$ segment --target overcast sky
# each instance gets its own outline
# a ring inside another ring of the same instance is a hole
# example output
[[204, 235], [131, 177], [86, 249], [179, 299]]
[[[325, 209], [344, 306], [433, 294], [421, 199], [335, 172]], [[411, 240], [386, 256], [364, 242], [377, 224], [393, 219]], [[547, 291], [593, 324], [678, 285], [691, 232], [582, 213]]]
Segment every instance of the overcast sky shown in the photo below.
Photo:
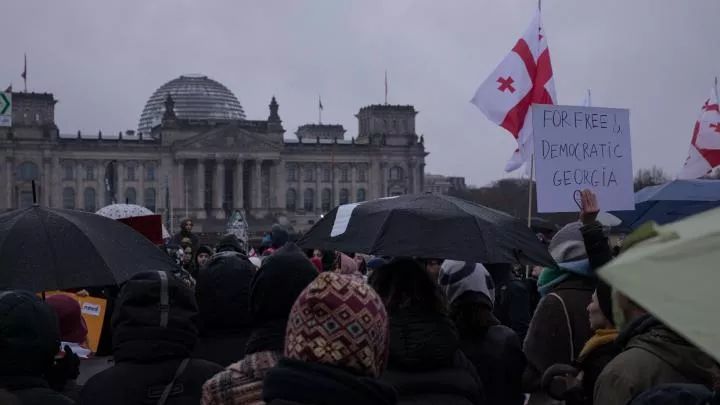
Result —
[[[9, 0], [13, 6], [3, 8], [3, 40], [0, 81], [22, 89], [23, 52], [28, 54], [28, 90], [53, 92], [59, 100], [55, 117], [62, 133], [93, 132], [115, 133], [136, 127], [146, 99], [166, 81], [186, 73], [203, 73], [226, 85], [236, 94], [250, 119], [266, 119], [270, 97], [276, 94], [285, 128], [292, 134], [299, 124], [317, 121], [317, 99], [320, 94], [325, 107], [323, 121], [344, 124], [350, 137], [358, 134], [354, 114], [363, 105], [383, 102], [385, 68], [389, 77], [389, 103], [414, 105], [419, 112], [417, 130], [426, 137], [428, 172], [466, 177], [471, 184], [483, 185], [508, 175], [502, 170], [516, 144], [510, 135], [489, 122], [469, 101], [478, 85], [496, 67], [528, 25], [537, 7], [535, 0], [275, 0], [253, 1], [227, 0], [135, 0], [113, 1], [83, 0]], [[708, 97], [714, 76], [720, 74], [720, 0], [544, 0], [543, 17], [551, 54], [559, 103], [580, 104], [587, 88], [592, 89], [594, 106], [630, 108], [634, 169], [659, 165], [674, 176], [686, 157], [692, 127], [704, 100]]]

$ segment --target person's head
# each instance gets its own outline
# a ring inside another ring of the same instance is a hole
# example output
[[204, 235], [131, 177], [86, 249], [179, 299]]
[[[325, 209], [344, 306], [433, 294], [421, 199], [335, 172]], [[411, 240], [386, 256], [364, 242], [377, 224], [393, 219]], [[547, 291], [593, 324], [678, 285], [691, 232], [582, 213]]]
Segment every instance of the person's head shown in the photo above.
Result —
[[619, 329], [628, 323], [641, 316], [647, 313], [647, 311], [626, 295], [619, 291], [615, 290], [612, 293], [612, 303], [613, 317], [616, 325]]
[[321, 261], [323, 257], [323, 251], [318, 249], [314, 249], [312, 253], [312, 256], [320, 259]]
[[183, 237], [180, 242], [180, 246], [183, 248], [193, 247], [192, 246], [192, 241], [190, 237]]
[[337, 252], [337, 257], [335, 267], [333, 271], [339, 274], [356, 277], [361, 275], [358, 268], [357, 262], [352, 258], [342, 253]]
[[46, 303], [52, 307], [58, 318], [60, 333], [60, 339], [64, 342], [83, 344], [86, 340], [88, 332], [87, 326], [82, 314], [81, 306], [77, 300], [65, 294], [50, 295], [46, 299]]
[[113, 355], [116, 362], [130, 361], [149, 363], [173, 359], [187, 358], [192, 354], [197, 342], [198, 309], [194, 292], [172, 273], [159, 271], [138, 273], [122, 285], [111, 320]]
[[181, 231], [188, 233], [192, 232], [193, 226], [194, 225], [191, 219], [187, 218], [181, 221]]
[[213, 253], [211, 248], [207, 246], [200, 246], [197, 250], [196, 255], [196, 259], [197, 265], [201, 268], [205, 267], [206, 265]]
[[216, 247], [217, 252], [229, 251], [233, 251], [245, 255], [247, 254], [247, 246], [245, 242], [237, 237], [235, 234], [228, 234], [223, 236], [217, 244]]
[[192, 248], [188, 246], [184, 248], [183, 262], [184, 264], [188, 264], [191, 263], [193, 255]]
[[[284, 356], [290, 359], [335, 366], [358, 376], [377, 378], [383, 373], [387, 364], [389, 343], [388, 318], [382, 299], [371, 288], [361, 280], [326, 271], [320, 275], [301, 292], [291, 309], [286, 335]], [[326, 325], [337, 325], [331, 329]]]
[[373, 272], [381, 267], [386, 264], [387, 264], [387, 261], [381, 258], [377, 257], [368, 260], [366, 265], [368, 272], [372, 273]]
[[482, 264], [451, 260], [445, 260], [442, 265], [438, 280], [438, 284], [445, 294], [449, 304], [451, 317], [462, 334], [468, 334], [483, 333], [489, 327], [500, 323], [494, 316], [493, 312], [495, 297], [495, 288], [493, 279], [491, 275]]
[[435, 258], [429, 258], [425, 260], [425, 268], [428, 273], [432, 278], [432, 279], [436, 280], [439, 274], [440, 270], [443, 260]]
[[59, 350], [60, 334], [57, 317], [53, 309], [33, 293], [17, 290], [0, 291], [0, 380], [4, 377], [30, 377], [41, 376], [53, 366], [55, 356]]
[[567, 224], [554, 235], [548, 246], [548, 250], [553, 258], [558, 264], [565, 263], [572, 263], [587, 260], [587, 255], [581, 230], [582, 225], [578, 220]]
[[251, 283], [256, 271], [255, 266], [243, 256], [236, 252], [221, 252], [212, 256], [203, 270], [198, 274], [196, 288], [196, 296], [200, 314], [201, 328], [201, 334], [211, 331], [241, 331], [249, 328], [249, 312], [248, 305]]
[[250, 314], [252, 327], [259, 327], [269, 322], [287, 320], [291, 307], [300, 293], [318, 274], [314, 266], [300, 248], [293, 244], [288, 244], [282, 248], [278, 249], [275, 253], [265, 258], [260, 268], [255, 274], [251, 282], [250, 291]]
[[613, 328], [611, 321], [604, 315], [599, 302], [597, 292], [594, 292], [590, 303], [587, 307], [587, 311], [589, 316], [590, 326], [592, 330], [605, 329], [609, 329]]
[[274, 224], [271, 229], [271, 248], [278, 249], [286, 244], [289, 240], [289, 232], [282, 226], [278, 224]]
[[404, 310], [417, 311], [427, 313], [447, 313], [446, 301], [442, 292], [420, 262], [407, 258], [397, 258], [373, 272], [368, 281], [382, 299], [388, 312], [392, 315], [395, 311]]

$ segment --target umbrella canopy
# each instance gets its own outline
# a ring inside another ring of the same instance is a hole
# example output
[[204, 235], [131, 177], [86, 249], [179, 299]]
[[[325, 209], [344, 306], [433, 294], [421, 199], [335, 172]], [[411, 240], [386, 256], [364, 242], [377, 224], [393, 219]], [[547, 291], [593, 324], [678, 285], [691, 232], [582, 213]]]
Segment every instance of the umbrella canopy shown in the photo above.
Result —
[[[117, 220], [137, 217], [141, 217], [155, 215], [155, 213], [146, 207], [134, 204], [112, 204], [101, 208], [95, 213], [98, 215]], [[162, 239], [169, 239], [171, 236], [165, 226], [161, 224], [162, 230]]]
[[546, 248], [524, 222], [503, 212], [457, 198], [434, 194], [418, 194], [378, 199], [373, 201], [338, 206], [322, 218], [297, 242], [303, 247], [357, 252], [382, 256], [397, 256], [430, 257], [486, 263], [517, 263], [556, 266]]
[[[717, 265], [720, 261], [720, 209], [714, 209], [668, 225], [655, 225], [656, 236], [638, 243], [599, 270], [598, 275], [615, 288], [631, 298], [720, 362], [720, 313], [717, 309], [717, 287], [720, 283], [720, 274], [717, 270]], [[637, 233], [644, 232], [648, 229], [639, 229]]]
[[97, 215], [80, 211], [42, 208], [34, 206], [23, 210], [16, 210], [0, 215], [0, 289], [23, 289], [36, 292], [74, 288], [112, 285], [124, 282], [136, 273], [155, 270], [174, 271], [175, 266], [171, 258], [142, 235], [123, 223]]
[[619, 211], [614, 214], [621, 220], [624, 228], [635, 229], [644, 223], [650, 221], [654, 221], [659, 224], [664, 224], [676, 221], [701, 212], [720, 206], [720, 180], [676, 180], [660, 185], [647, 187], [635, 193], [635, 211]]

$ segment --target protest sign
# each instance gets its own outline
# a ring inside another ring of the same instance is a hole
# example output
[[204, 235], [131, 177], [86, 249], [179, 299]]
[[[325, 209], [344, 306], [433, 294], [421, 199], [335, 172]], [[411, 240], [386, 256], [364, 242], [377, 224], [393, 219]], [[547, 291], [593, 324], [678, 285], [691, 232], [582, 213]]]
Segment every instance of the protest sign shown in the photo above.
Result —
[[624, 210], [634, 210], [633, 176], [629, 120], [629, 110], [608, 108], [549, 105], [532, 105], [532, 119], [534, 143], [535, 175], [537, 191], [537, 212], [578, 212], [579, 191], [585, 189], [593, 190], [597, 196], [599, 206], [603, 211]]
[[103, 324], [107, 301], [104, 299], [92, 297], [83, 297], [70, 293], [58, 291], [45, 292], [46, 297], [57, 294], [65, 294], [77, 300], [80, 305], [82, 317], [85, 321], [88, 330], [87, 341], [88, 348], [94, 353], [97, 351]]

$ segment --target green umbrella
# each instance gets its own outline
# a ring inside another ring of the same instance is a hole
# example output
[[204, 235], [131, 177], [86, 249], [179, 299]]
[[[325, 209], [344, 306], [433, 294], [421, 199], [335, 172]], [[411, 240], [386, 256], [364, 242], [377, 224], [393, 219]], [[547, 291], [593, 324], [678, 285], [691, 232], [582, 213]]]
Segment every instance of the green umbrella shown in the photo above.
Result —
[[677, 222], [661, 226], [651, 223], [645, 225], [629, 236], [626, 242], [632, 241], [632, 247], [602, 268], [597, 274], [614, 288], [622, 292], [720, 362], [720, 314], [717, 297], [720, 286], [720, 208], [704, 212]]

